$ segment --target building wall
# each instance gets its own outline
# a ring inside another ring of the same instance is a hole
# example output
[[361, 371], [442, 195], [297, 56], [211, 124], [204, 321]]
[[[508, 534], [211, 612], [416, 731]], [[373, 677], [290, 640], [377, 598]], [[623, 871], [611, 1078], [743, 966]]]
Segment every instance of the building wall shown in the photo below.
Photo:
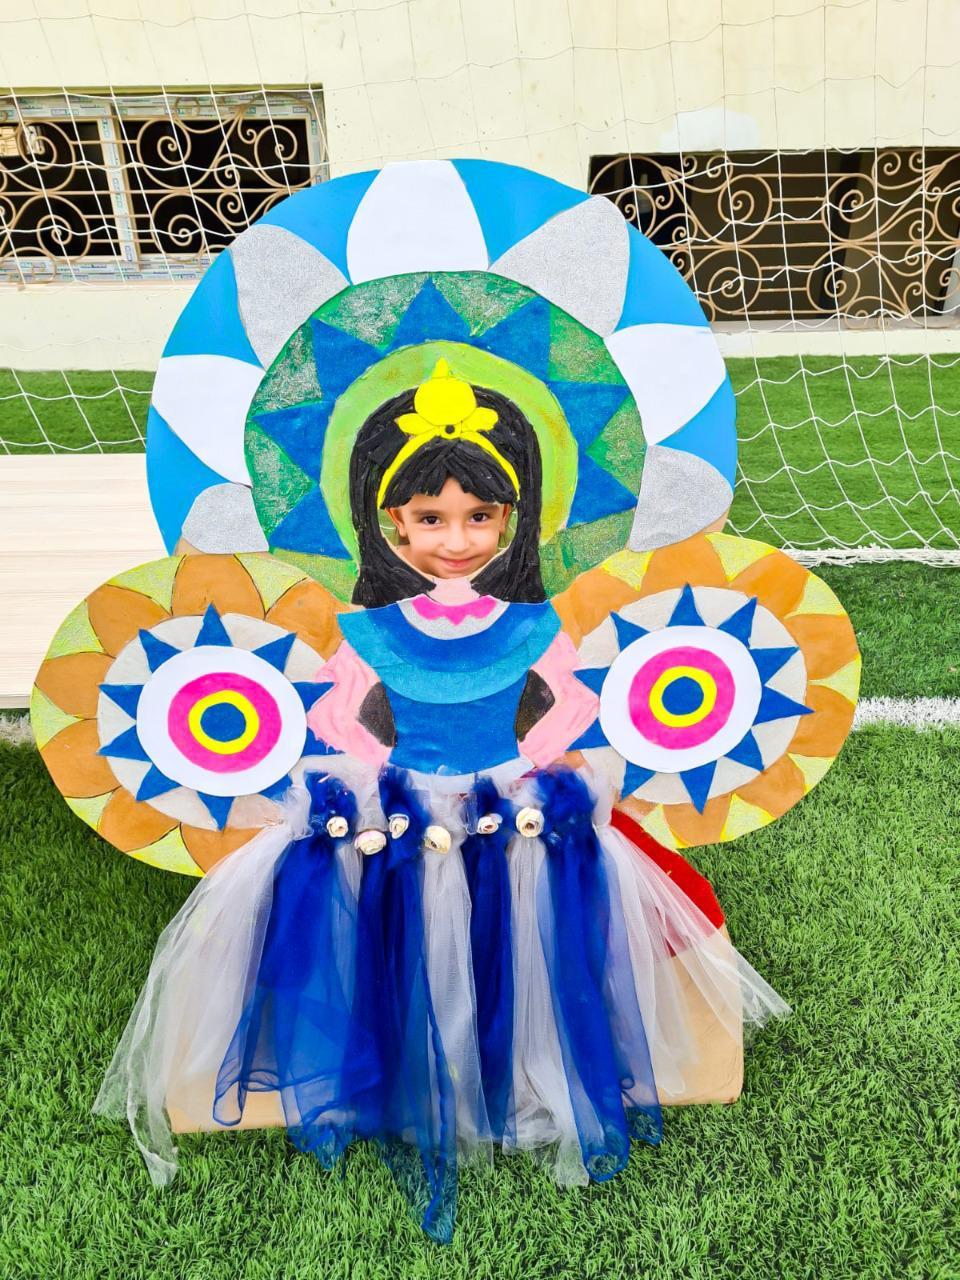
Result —
[[[954, 51], [960, 48], [960, 4], [955, 0], [339, 0], [70, 0], [3, 0], [0, 9], [0, 79], [17, 93], [71, 89], [320, 85], [323, 92], [331, 173], [341, 174], [399, 158], [477, 156], [525, 164], [579, 187], [586, 184], [590, 156], [623, 152], [729, 149], [793, 149], [960, 144]], [[0, 363], [22, 367], [151, 367], [190, 285], [53, 283], [31, 286], [0, 285]]]

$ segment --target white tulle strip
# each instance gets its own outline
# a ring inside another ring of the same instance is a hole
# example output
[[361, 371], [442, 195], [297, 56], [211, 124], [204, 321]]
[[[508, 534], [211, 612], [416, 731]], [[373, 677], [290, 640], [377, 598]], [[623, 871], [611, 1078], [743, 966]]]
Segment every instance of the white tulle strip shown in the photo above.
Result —
[[[158, 940], [146, 981], [109, 1066], [93, 1108], [94, 1113], [127, 1120], [155, 1185], [165, 1185], [173, 1179], [178, 1168], [169, 1115], [177, 1116], [177, 1129], [212, 1129], [215, 1078], [255, 983], [272, 902], [275, 867], [290, 842], [308, 833], [309, 794], [301, 784], [287, 792], [278, 821], [216, 865], [203, 877]], [[336, 850], [347, 884], [359, 885], [359, 857], [350, 841], [342, 841]], [[365, 782], [349, 771], [360, 801], [367, 806], [366, 818], [375, 820], [379, 807]]]
[[448, 854], [425, 852], [423, 864], [423, 906], [425, 951], [430, 990], [448, 1070], [456, 1093], [457, 1141], [461, 1158], [490, 1155], [485, 1104], [483, 1095], [470, 938], [471, 903], [461, 849], [464, 833], [459, 796], [436, 795], [430, 808], [433, 820], [451, 833], [452, 847]]
[[246, 845], [213, 867], [197, 886], [158, 940], [148, 977], [117, 1048], [93, 1108], [95, 1113], [117, 1118], [126, 1117], [155, 1185], [165, 1185], [175, 1176], [177, 1164], [167, 1113], [168, 1096], [176, 1098], [177, 1106], [200, 1127], [208, 1127], [213, 1104], [212, 1083], [243, 1008], [260, 959], [271, 902], [274, 866], [292, 838], [292, 826], [282, 823], [265, 829]]
[[507, 850], [511, 889], [515, 995], [513, 1095], [505, 1146], [534, 1153], [561, 1185], [585, 1185], [589, 1180], [582, 1156], [562, 1056], [546, 962], [540, 936], [537, 911], [537, 886], [544, 867], [546, 848], [540, 839], [516, 836]]
[[598, 827], [600, 843], [617, 876], [638, 998], [661, 1102], [696, 1101], [708, 1095], [714, 1101], [723, 1091], [726, 1072], [732, 1098], [739, 1090], [744, 1026], [760, 1026], [772, 1017], [785, 1016], [791, 1009], [733, 947], [725, 930], [718, 930], [660, 867], [613, 827]]

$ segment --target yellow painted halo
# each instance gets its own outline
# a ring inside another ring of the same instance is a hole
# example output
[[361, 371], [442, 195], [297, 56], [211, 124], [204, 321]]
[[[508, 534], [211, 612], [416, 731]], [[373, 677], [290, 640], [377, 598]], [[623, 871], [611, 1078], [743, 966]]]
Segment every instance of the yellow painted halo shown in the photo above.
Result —
[[541, 544], [545, 543], [565, 524], [573, 498], [577, 473], [577, 447], [561, 407], [544, 382], [530, 372], [501, 357], [466, 344], [439, 339], [395, 351], [362, 374], [336, 401], [325, 433], [319, 485], [337, 533], [352, 555], [357, 556], [357, 535], [353, 527], [345, 478], [349, 473], [349, 459], [359, 427], [388, 398], [426, 382], [440, 359], [446, 360], [457, 376], [475, 386], [500, 391], [518, 404], [528, 418], [539, 443], [542, 463]]

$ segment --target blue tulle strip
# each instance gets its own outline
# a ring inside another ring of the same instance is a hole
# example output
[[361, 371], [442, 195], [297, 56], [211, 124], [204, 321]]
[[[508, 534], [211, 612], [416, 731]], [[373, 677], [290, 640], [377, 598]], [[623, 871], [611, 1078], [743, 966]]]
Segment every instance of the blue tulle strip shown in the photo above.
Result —
[[291, 1138], [302, 1148], [311, 1150], [330, 1168], [349, 1139], [349, 1116], [334, 1117], [342, 1102], [341, 1080], [344, 1052], [351, 1020], [354, 964], [355, 907], [336, 854], [336, 841], [326, 832], [327, 819], [339, 814], [352, 826], [357, 808], [351, 792], [336, 779], [312, 775], [306, 780], [311, 796], [311, 834], [290, 844], [275, 868], [272, 900], [258, 971], [252, 976], [252, 988], [219, 1071], [215, 1092], [214, 1119], [227, 1126], [239, 1123], [248, 1091], [279, 1090]]
[[451, 1240], [456, 1210], [456, 1101], [431, 997], [425, 954], [422, 903], [422, 840], [429, 818], [404, 772], [388, 768], [380, 776], [381, 805], [388, 816], [405, 815], [409, 824], [403, 836], [389, 838], [385, 852], [365, 859], [358, 907], [356, 993], [344, 1075], [344, 1090], [355, 1108], [357, 1135], [378, 1141], [381, 1155], [427, 1234], [444, 1243]]
[[404, 835], [389, 839], [384, 852], [364, 858], [359, 898], [353, 902], [326, 822], [334, 814], [348, 818], [352, 836], [357, 804], [337, 780], [311, 778], [311, 835], [291, 843], [275, 870], [272, 901], [258, 972], [218, 1076], [213, 1117], [224, 1126], [239, 1123], [248, 1091], [280, 1091], [290, 1140], [330, 1169], [354, 1138], [373, 1140], [427, 1234], [445, 1243], [451, 1240], [455, 1216], [457, 1171], [455, 1096], [431, 999], [424, 947], [421, 846], [428, 816], [404, 774], [388, 769], [381, 776], [381, 801], [387, 814], [404, 814], [410, 823]]
[[608, 867], [593, 826], [594, 801], [582, 779], [571, 770], [539, 774], [537, 785], [546, 823], [543, 836], [546, 847], [545, 872], [537, 891], [538, 922], [550, 980], [562, 1055], [584, 1163], [592, 1179], [607, 1180], [627, 1163], [631, 1136], [655, 1145], [661, 1139], [662, 1120], [645, 1032], [636, 993], [615, 868]]
[[514, 986], [511, 919], [511, 897], [506, 849], [514, 834], [514, 806], [500, 795], [490, 778], [479, 777], [468, 804], [472, 820], [485, 815], [499, 817], [502, 823], [494, 833], [469, 835], [463, 842], [462, 851], [471, 901], [470, 934], [482, 1083], [490, 1134], [499, 1145], [507, 1134], [513, 1067]]
[[[457, 1102], [430, 988], [424, 936], [422, 837], [431, 817], [406, 774], [390, 767], [380, 774], [380, 800], [386, 815], [407, 817], [407, 828], [380, 853], [363, 858], [358, 896], [352, 890], [326, 821], [335, 814], [346, 818], [354, 835], [357, 802], [338, 779], [310, 776], [311, 834], [288, 845], [274, 872], [273, 895], [257, 969], [249, 975], [245, 1005], [218, 1074], [213, 1115], [221, 1125], [238, 1124], [249, 1091], [279, 1091], [291, 1140], [330, 1169], [355, 1137], [373, 1141], [427, 1234], [444, 1243], [452, 1238], [457, 1198]], [[564, 1066], [585, 1166], [593, 1179], [609, 1178], [626, 1164], [631, 1137], [657, 1143], [661, 1132], [660, 1110], [634, 983], [615, 869], [605, 858], [592, 824], [594, 799], [576, 773], [556, 770], [537, 779], [545, 821], [546, 868], [537, 888], [537, 919], [551, 985]], [[503, 820], [496, 833], [467, 836], [462, 853], [472, 905], [471, 940], [483, 1093], [470, 1127], [482, 1137], [509, 1138], [514, 1044], [514, 979], [507, 846], [515, 830], [513, 806], [481, 777], [469, 804], [472, 815], [499, 814]]]

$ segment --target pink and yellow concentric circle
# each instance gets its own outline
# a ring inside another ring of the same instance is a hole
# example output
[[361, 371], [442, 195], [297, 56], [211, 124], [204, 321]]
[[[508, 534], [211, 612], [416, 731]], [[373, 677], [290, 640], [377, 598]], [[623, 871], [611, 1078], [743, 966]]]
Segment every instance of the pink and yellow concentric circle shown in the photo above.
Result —
[[[698, 746], [709, 739], [726, 723], [735, 700], [735, 681], [730, 669], [719, 655], [701, 647], [680, 646], [654, 655], [634, 676], [628, 691], [628, 708], [633, 727], [652, 742], [665, 747], [682, 748]], [[701, 695], [700, 704], [684, 712], [671, 711], [664, 700], [683, 681], [694, 683]]]
[[[198, 766], [220, 772], [249, 768], [263, 760], [275, 746], [281, 731], [281, 714], [276, 700], [264, 685], [234, 671], [206, 672], [183, 685], [170, 701], [167, 718], [167, 730], [171, 740], [185, 757]], [[234, 710], [242, 725], [241, 731], [226, 738], [210, 732], [204, 726], [217, 711]]]

